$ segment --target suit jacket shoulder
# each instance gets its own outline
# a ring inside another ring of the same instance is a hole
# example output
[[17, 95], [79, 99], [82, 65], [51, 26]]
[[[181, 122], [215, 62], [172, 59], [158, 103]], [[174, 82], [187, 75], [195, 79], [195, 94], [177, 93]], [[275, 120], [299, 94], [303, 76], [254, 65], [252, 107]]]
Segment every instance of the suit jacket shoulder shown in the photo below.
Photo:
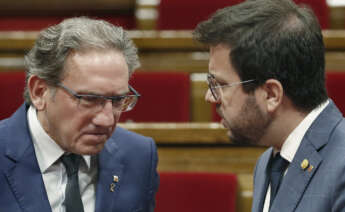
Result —
[[[270, 212], [303, 212], [307, 211], [320, 212], [328, 211], [339, 212], [344, 210], [345, 200], [345, 140], [345, 122], [341, 114], [331, 100], [330, 104], [324, 109], [313, 123], [304, 136], [293, 160], [290, 164], [281, 184], [275, 200], [271, 208]], [[262, 211], [262, 207], [266, 192], [267, 187], [263, 187], [262, 184], [268, 184], [268, 178], [266, 173], [266, 169], [272, 150], [271, 148], [261, 156], [257, 163], [254, 180], [254, 197], [252, 211]], [[301, 165], [303, 160], [308, 160], [308, 167], [304, 169]]]
[[[104, 148], [98, 156], [98, 175], [96, 191], [96, 212], [111, 212], [115, 211], [128, 212], [134, 211], [148, 212], [153, 211], [154, 205], [154, 196], [158, 188], [159, 178], [156, 170], [158, 159], [156, 146], [154, 142], [151, 138], [145, 137], [121, 128], [117, 128], [112, 136], [106, 143]], [[16, 113], [9, 118], [0, 122], [0, 210], [15, 212], [35, 212], [39, 211], [46, 212], [51, 212], [51, 210], [42, 177], [39, 168], [29, 130], [26, 116], [27, 106], [23, 105]]]

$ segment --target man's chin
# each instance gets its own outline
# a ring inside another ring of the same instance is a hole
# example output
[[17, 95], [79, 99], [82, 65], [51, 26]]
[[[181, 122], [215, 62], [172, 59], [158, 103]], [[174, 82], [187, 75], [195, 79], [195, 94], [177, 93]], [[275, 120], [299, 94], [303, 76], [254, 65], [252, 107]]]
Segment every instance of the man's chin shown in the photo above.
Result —
[[98, 154], [103, 150], [104, 146], [104, 144], [97, 144], [99, 145], [94, 146], [96, 145], [84, 147], [79, 150], [79, 154], [84, 155], [94, 155]]
[[234, 135], [232, 131], [231, 130], [230, 128], [228, 131], [228, 135], [230, 139], [231, 143], [235, 144], [236, 145], [246, 146], [251, 145], [255, 145], [256, 143], [250, 139], [244, 136], [239, 135], [235, 134]]
[[86, 155], [94, 155], [100, 153], [103, 149], [107, 140], [105, 139], [84, 139], [86, 140], [81, 140], [79, 141], [79, 145], [77, 145], [75, 151], [76, 149], [77, 154]]

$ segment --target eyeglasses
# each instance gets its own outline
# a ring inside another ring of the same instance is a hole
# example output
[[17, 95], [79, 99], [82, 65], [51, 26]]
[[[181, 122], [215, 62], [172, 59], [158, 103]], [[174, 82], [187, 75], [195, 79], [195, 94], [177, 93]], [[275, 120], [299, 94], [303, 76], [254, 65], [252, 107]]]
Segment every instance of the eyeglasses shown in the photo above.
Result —
[[255, 81], [255, 79], [248, 80], [244, 81], [236, 82], [224, 85], [220, 85], [217, 81], [213, 75], [209, 74], [207, 76], [207, 80], [209, 88], [213, 96], [216, 101], [219, 101], [221, 96], [222, 91], [221, 88], [226, 87], [230, 87], [238, 85], [243, 84], [249, 83]]
[[96, 112], [101, 111], [104, 107], [106, 101], [110, 100], [112, 104], [113, 112], [114, 114], [118, 112], [126, 112], [132, 110], [136, 104], [138, 99], [141, 95], [133, 88], [129, 85], [129, 89], [134, 94], [130, 95], [108, 96], [97, 95], [91, 94], [79, 94], [61, 83], [60, 83], [56, 85], [60, 87], [63, 89], [68, 93], [73, 96], [78, 100], [78, 106], [83, 108], [86, 109], [91, 109], [95, 111]]

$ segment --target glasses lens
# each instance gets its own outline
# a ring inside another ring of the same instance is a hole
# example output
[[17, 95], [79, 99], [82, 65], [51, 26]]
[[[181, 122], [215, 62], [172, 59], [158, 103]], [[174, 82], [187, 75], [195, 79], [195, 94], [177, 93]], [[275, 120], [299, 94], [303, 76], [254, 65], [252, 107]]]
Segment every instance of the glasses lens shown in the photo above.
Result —
[[130, 96], [126, 96], [122, 99], [116, 103], [114, 104], [113, 102], [113, 106], [114, 112], [117, 111], [125, 112], [129, 111], [133, 109], [137, 101], [137, 96], [133, 95], [128, 95]]
[[84, 108], [96, 108], [96, 107], [98, 108], [104, 104], [105, 100], [102, 98], [100, 98], [96, 96], [84, 96], [81, 98], [79, 98], [79, 106], [83, 107]]

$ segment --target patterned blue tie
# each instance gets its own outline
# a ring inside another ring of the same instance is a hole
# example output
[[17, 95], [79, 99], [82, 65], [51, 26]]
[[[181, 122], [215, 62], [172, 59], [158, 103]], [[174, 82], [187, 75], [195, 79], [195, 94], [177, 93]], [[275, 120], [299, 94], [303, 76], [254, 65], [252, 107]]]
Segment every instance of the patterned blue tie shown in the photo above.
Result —
[[276, 153], [278, 154], [271, 160], [270, 177], [271, 189], [270, 208], [272, 204], [279, 189], [279, 187], [285, 171], [289, 163], [289, 162], [280, 156], [280, 153]]
[[79, 187], [78, 174], [79, 165], [81, 160], [82, 159], [80, 155], [72, 154], [68, 154], [70, 155], [62, 155], [61, 159], [66, 169], [68, 180], [65, 192], [65, 201], [64, 203], [66, 208], [66, 212], [84, 212], [84, 210]]

